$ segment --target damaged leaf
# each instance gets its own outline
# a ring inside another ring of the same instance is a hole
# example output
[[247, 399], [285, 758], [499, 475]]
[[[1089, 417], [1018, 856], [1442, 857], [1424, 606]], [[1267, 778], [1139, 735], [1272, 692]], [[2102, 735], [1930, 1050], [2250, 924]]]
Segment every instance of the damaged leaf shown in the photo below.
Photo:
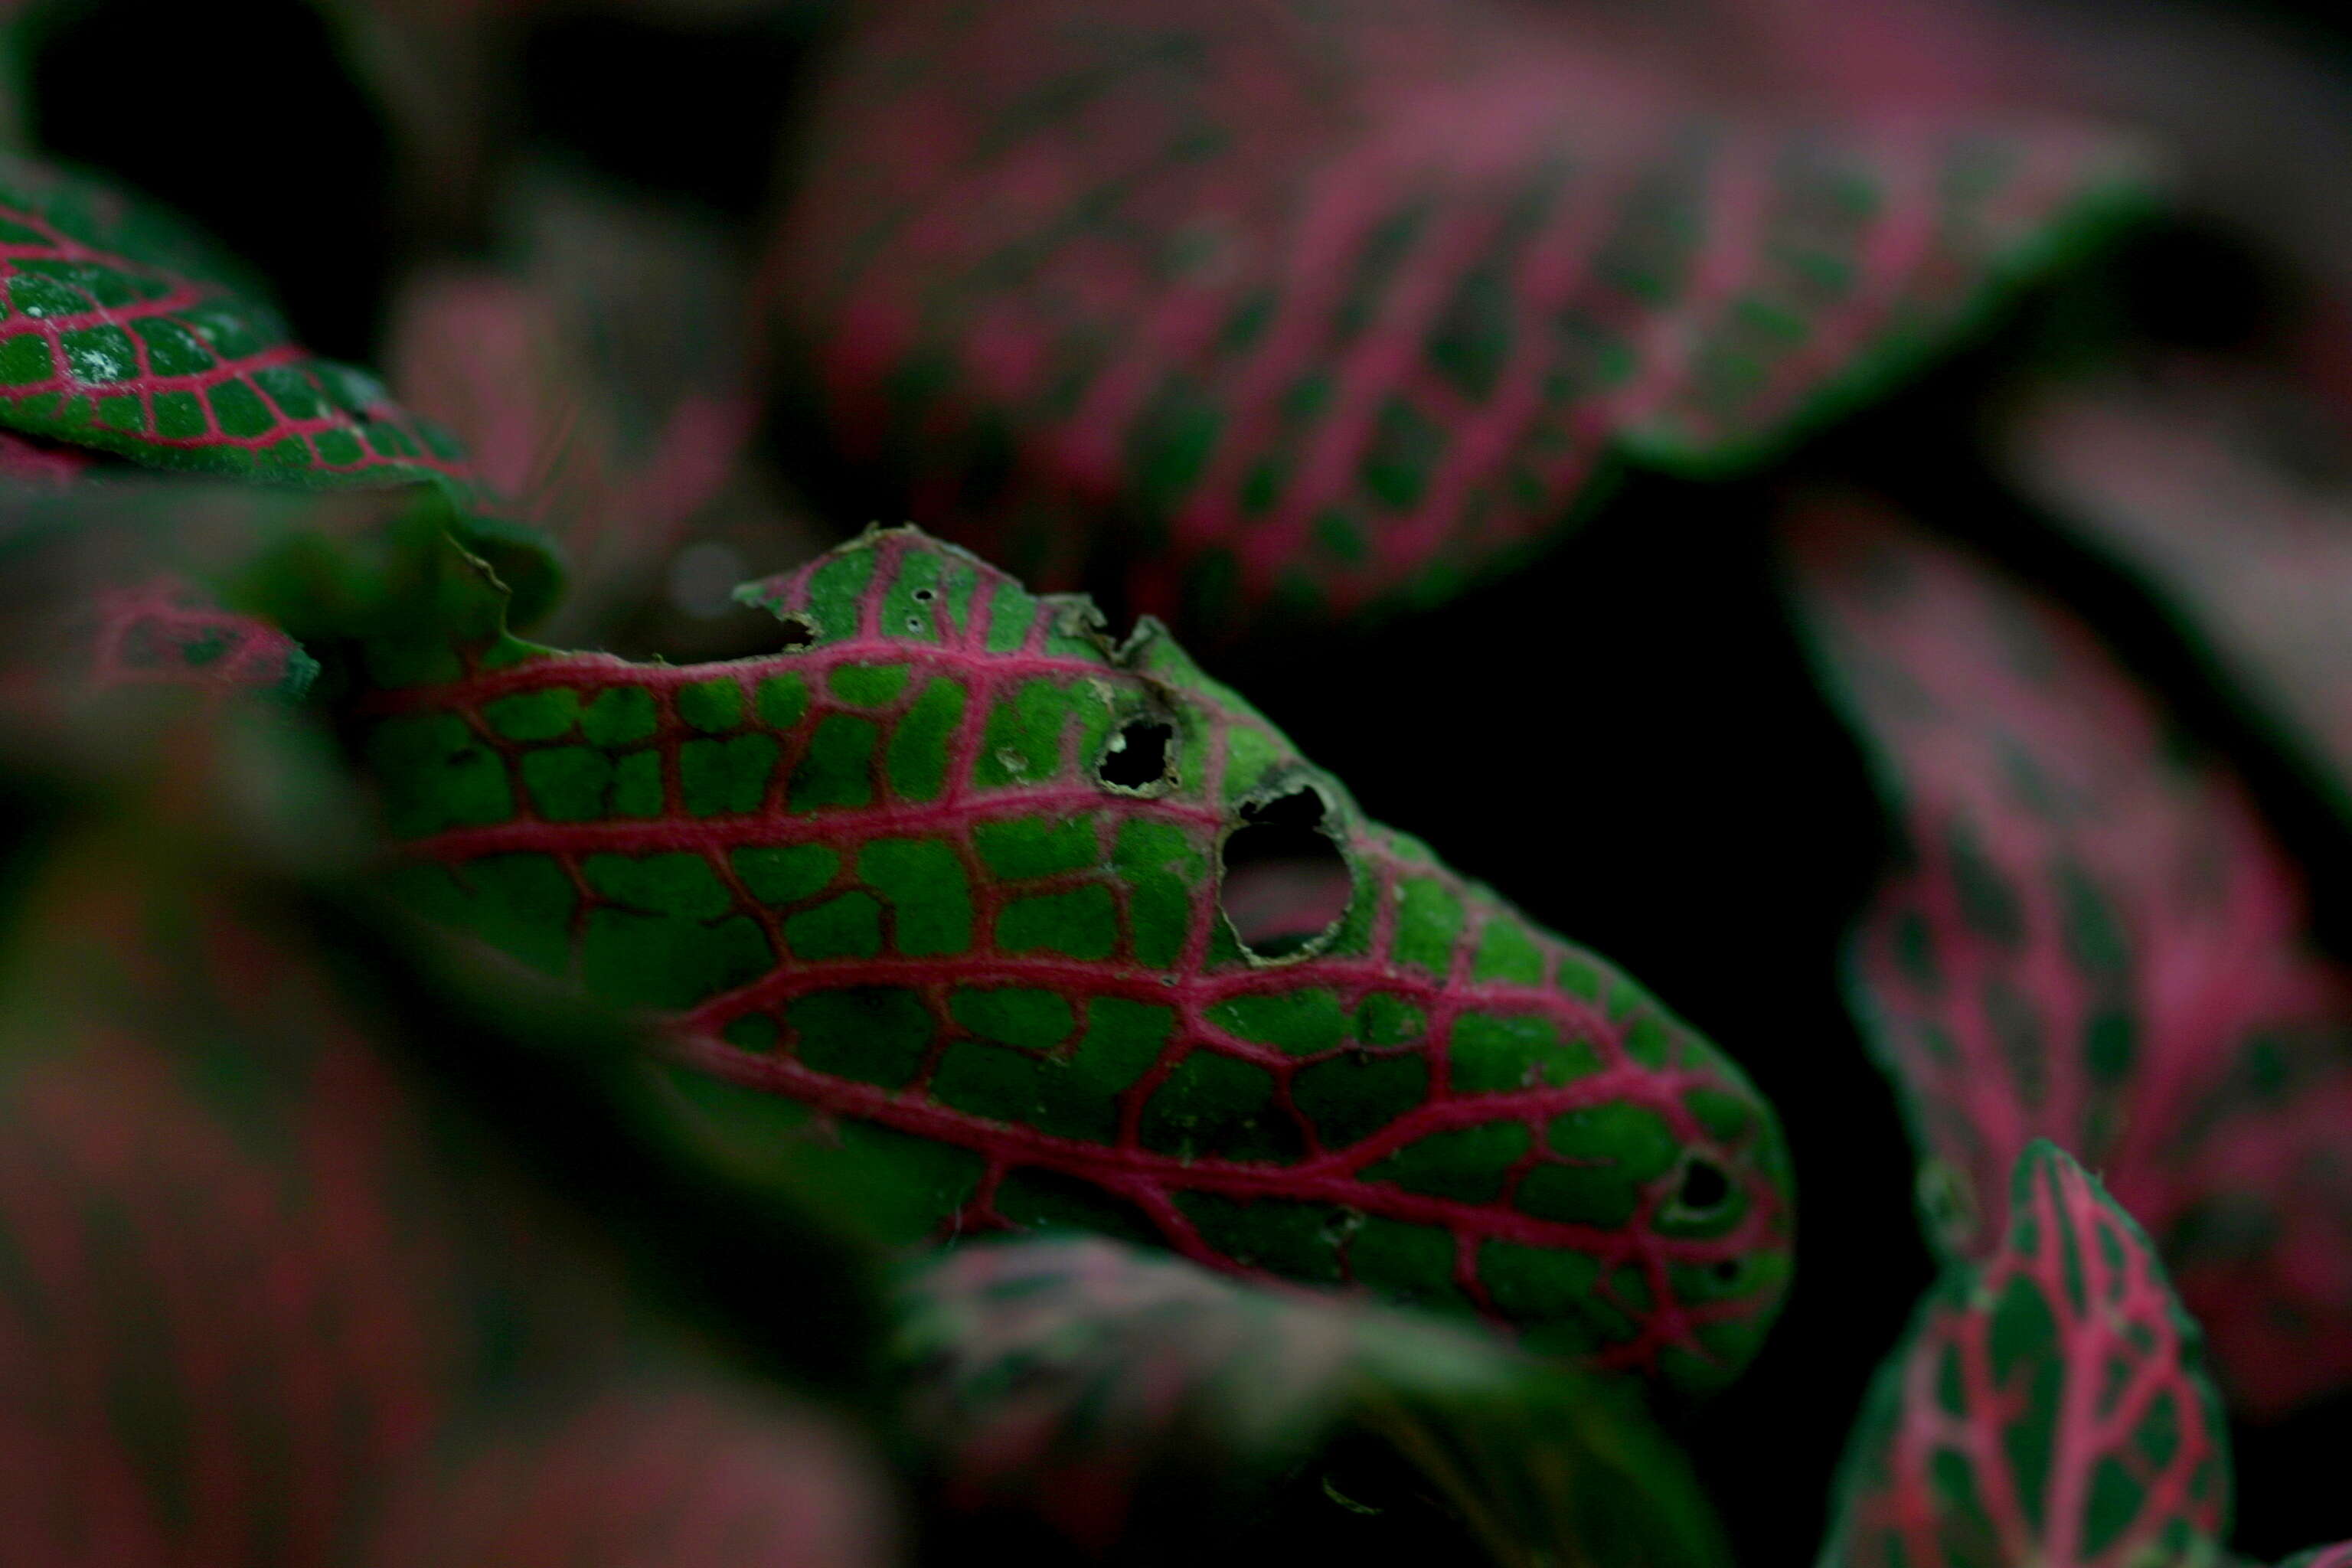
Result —
[[[451, 649], [444, 638], [379, 647], [362, 747], [409, 862], [402, 881], [417, 906], [611, 1002], [664, 1016], [677, 1041], [679, 1093], [721, 1132], [770, 1153], [872, 1172], [896, 1200], [875, 1222], [902, 1240], [1066, 1224], [1161, 1244], [1213, 1267], [1345, 1286], [1519, 1327], [1531, 1345], [1707, 1387], [1730, 1378], [1753, 1352], [1785, 1287], [1791, 1208], [1778, 1124], [1736, 1068], [1633, 981], [1437, 863], [1419, 842], [1363, 820], [1345, 790], [1149, 623], [1115, 646], [1085, 600], [1029, 595], [1016, 581], [913, 530], [877, 531], [744, 594], [777, 615], [782, 651], [724, 664], [664, 668], [493, 639]], [[1260, 852], [1305, 852], [1347, 884], [1320, 930], [1238, 928], [1220, 902], [1226, 868]]]

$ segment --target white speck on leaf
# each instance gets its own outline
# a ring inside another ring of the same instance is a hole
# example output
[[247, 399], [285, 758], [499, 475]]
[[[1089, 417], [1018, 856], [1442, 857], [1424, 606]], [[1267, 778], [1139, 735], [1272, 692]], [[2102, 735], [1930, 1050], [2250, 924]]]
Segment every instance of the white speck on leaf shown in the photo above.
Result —
[[133, 366], [131, 355], [111, 340], [100, 339], [64, 345], [68, 369], [75, 378], [86, 384], [106, 384], [128, 379], [132, 373]]

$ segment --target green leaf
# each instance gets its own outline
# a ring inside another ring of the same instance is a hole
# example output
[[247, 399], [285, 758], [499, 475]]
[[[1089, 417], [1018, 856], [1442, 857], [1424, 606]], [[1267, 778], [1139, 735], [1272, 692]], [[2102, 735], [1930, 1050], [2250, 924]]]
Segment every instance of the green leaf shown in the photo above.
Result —
[[360, 489], [423, 483], [448, 496], [468, 542], [499, 554], [519, 594], [518, 615], [534, 614], [552, 596], [554, 564], [547, 545], [530, 530], [502, 518], [474, 483], [459, 446], [441, 429], [400, 409], [365, 373], [315, 357], [295, 343], [262, 289], [240, 267], [169, 215], [90, 177], [0, 153], [0, 428], [170, 468], [307, 489]]
[[[1376, 1292], [1521, 1328], [1532, 1345], [1710, 1387], [1732, 1377], [1756, 1350], [1787, 1282], [1791, 1206], [1778, 1124], [1736, 1068], [1630, 979], [1437, 863], [1419, 842], [1361, 818], [1348, 793], [1149, 623], [1116, 644], [1085, 600], [1038, 596], [963, 552], [899, 529], [875, 531], [747, 595], [780, 616], [783, 652], [723, 664], [672, 668], [490, 638], [454, 649], [429, 638], [381, 647], [361, 744], [411, 864], [403, 876], [418, 907], [610, 1002], [666, 1017], [677, 1043], [680, 1092], [722, 1137], [893, 1184], [898, 1201], [874, 1222], [897, 1240], [1066, 1223], [1160, 1242], [1215, 1266]], [[1234, 920], [1232, 884], [1265, 874], [1313, 879], [1317, 897], [1254, 902], [1281, 918]]]
[[913, 1274], [903, 1294], [900, 1357], [909, 1369], [907, 1420], [950, 1509], [1027, 1511], [1093, 1553], [1139, 1544], [1171, 1558], [1219, 1546], [1218, 1536], [1258, 1514], [1279, 1482], [1310, 1532], [1347, 1521], [1342, 1511], [1407, 1517], [1427, 1497], [1463, 1541], [1497, 1563], [1701, 1565], [1727, 1561], [1707, 1501], [1678, 1454], [1651, 1426], [1628, 1391], [1423, 1318], [1243, 1286], [1177, 1259], [1096, 1239], [1056, 1238], [969, 1247]]
[[2223, 1417], [2201, 1371], [2198, 1330], [2173, 1297], [2146, 1237], [2092, 1176], [2051, 1142], [2036, 1141], [2019, 1159], [2002, 1246], [1981, 1265], [1951, 1264], [1875, 1380], [1846, 1460], [1824, 1568], [2122, 1568], [2139, 1563], [2214, 1564], [2228, 1521], [2229, 1478]]

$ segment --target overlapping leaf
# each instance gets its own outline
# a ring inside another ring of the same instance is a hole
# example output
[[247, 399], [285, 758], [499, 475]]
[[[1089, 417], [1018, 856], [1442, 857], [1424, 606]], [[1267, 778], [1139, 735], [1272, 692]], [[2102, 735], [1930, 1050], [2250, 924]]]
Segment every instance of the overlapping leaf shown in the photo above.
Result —
[[[934, 1449], [949, 1503], [963, 1510], [1010, 1507], [1036, 1514], [1089, 1550], [1150, 1541], [1163, 1557], [1214, 1548], [1213, 1531], [1247, 1514], [1267, 1487], [1349, 1433], [1373, 1433], [1404, 1459], [1407, 1473], [1446, 1500], [1465, 1534], [1501, 1563], [1696, 1564], [1723, 1558], [1705, 1498], [1675, 1454], [1614, 1388], [1416, 1317], [1237, 1285], [1181, 1260], [1100, 1240], [1052, 1239], [971, 1247], [928, 1266], [908, 1284], [902, 1352], [913, 1367], [908, 1427]], [[1384, 1495], [1349, 1498], [1354, 1508], [1381, 1510], [1405, 1500]]]
[[20, 482], [63, 483], [79, 471], [68, 447], [110, 452], [151, 466], [318, 489], [376, 488], [422, 482], [444, 495], [455, 509], [451, 525], [476, 551], [493, 556], [517, 594], [517, 616], [535, 616], [554, 595], [553, 555], [535, 531], [503, 518], [478, 489], [453, 438], [400, 408], [364, 374], [313, 356], [292, 341], [263, 291], [238, 267], [171, 216], [93, 180], [0, 153], [0, 431], [13, 432], [0, 456], [0, 475]]
[[2342, 1542], [2332, 1546], [2315, 1548], [2298, 1553], [2282, 1564], [2280, 1568], [2352, 1568], [2352, 1542]]
[[[499, 266], [437, 269], [412, 279], [395, 302], [386, 365], [403, 402], [440, 419], [466, 441], [480, 476], [564, 550], [572, 572], [565, 603], [544, 636], [606, 645], [617, 618], [659, 594], [673, 556], [688, 537], [724, 528], [730, 553], [741, 540], [766, 571], [804, 558], [831, 541], [782, 504], [744, 464], [756, 411], [743, 347], [746, 281], [721, 233], [685, 213], [645, 212], [543, 169], [512, 183], [507, 234]], [[726, 590], [754, 571], [741, 568], [716, 584], [716, 609], [727, 608]]]
[[[1084, 600], [1037, 596], [964, 552], [904, 530], [874, 532], [750, 594], [780, 616], [780, 653], [679, 668], [549, 652], [512, 640], [380, 647], [365, 749], [424, 907], [609, 1001], [667, 1013], [691, 1073], [680, 1084], [717, 1124], [812, 1157], [872, 1164], [900, 1197], [892, 1228], [907, 1238], [1067, 1222], [1161, 1243], [1204, 1263], [1379, 1292], [1523, 1327], [1530, 1343], [1706, 1386], [1730, 1376], [1753, 1351], [1784, 1288], [1790, 1204], [1778, 1126], [1736, 1069], [1632, 981], [1440, 866], [1418, 842], [1362, 820], [1345, 792], [1149, 623], [1115, 645]], [[1219, 906], [1225, 879], [1302, 856], [1340, 886], [1328, 927], [1237, 930]]]
[[2309, 401], [2213, 366], [2165, 382], [2077, 384], [2031, 402], [2012, 425], [2010, 455], [2020, 477], [2060, 519], [2155, 588], [2209, 654], [2317, 769], [2340, 809], [2352, 817], [2352, 491], [2341, 476], [2352, 439]]
[[1933, 1183], [1953, 1204], [1942, 1239], [1972, 1256], [1997, 1245], [2004, 1173], [2032, 1139], [2047, 1136], [2101, 1171], [2114, 1194], [2153, 1235], [2181, 1292], [2209, 1332], [2226, 1388], [2250, 1409], [2276, 1410], [2352, 1376], [2352, 988], [2306, 946], [2301, 885], [2235, 780], [2220, 765], [2184, 752], [2156, 706], [2083, 626], [1866, 502], [1827, 503], [1799, 519], [1790, 541], [1801, 609], [1818, 631], [1822, 661], [1874, 753], [1906, 844], [1906, 860], [1869, 910], [1851, 952], [1853, 978], [1874, 1046], [1903, 1088]]
[[777, 236], [771, 288], [839, 443], [912, 476], [911, 516], [1055, 582], [1119, 570], [1137, 605], [1217, 627], [1237, 607], [1328, 611], [1444, 596], [1483, 564], [1560, 528], [1621, 456], [1683, 471], [1747, 462], [1801, 423], [1866, 394], [1949, 335], [1993, 293], [2105, 222], [2131, 174], [2114, 142], [2063, 126], [1999, 121], [1816, 123], [1717, 114], [1684, 85], [1606, 53], [1535, 10], [1406, 0], [1313, 6], [1272, 0], [1206, 7], [1164, 0], [1106, 9], [1076, 0], [1015, 0], [982, 7], [909, 0], [866, 12], [809, 139], [802, 195]]
[[290, 924], [289, 906], [190, 825], [212, 800], [208, 727], [193, 747], [142, 730], [111, 760], [170, 753], [175, 763], [119, 822], [88, 810], [48, 849], [0, 950], [0, 1557], [18, 1563], [368, 1564], [742, 1563], [865, 1568], [887, 1555], [879, 1484], [860, 1445], [831, 1420], [708, 1365], [636, 1309], [592, 1228], [531, 1184], [523, 1162], [484, 1144], [485, 1128], [420, 1091], [386, 1043], [386, 1013], [357, 1005]]
[[241, 270], [167, 216], [93, 182], [14, 157], [0, 163], [0, 281], [7, 307], [0, 315], [0, 424], [164, 466], [314, 483], [381, 483], [461, 472], [461, 453], [440, 431], [391, 405], [379, 386], [360, 373], [314, 357], [292, 342], [274, 310]]
[[2229, 1514], [2229, 1477], [2222, 1415], [2202, 1373], [2197, 1328], [2180, 1309], [2142, 1231], [2078, 1164], [2051, 1143], [2036, 1142], [2020, 1158], [2001, 1244], [1982, 1264], [1950, 1264], [1874, 1386], [1850, 1452], [1824, 1568], [2132, 1568], [2144, 1563], [2214, 1563]]

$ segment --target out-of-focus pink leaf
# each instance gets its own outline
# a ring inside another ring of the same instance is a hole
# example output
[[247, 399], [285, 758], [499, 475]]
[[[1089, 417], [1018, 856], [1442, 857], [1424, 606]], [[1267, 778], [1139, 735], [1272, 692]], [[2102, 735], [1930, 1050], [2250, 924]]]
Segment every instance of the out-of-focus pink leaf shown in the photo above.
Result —
[[[1658, 1568], [1722, 1562], [1724, 1553], [1704, 1493], [1622, 1386], [1603, 1384], [1475, 1333], [1408, 1314], [1236, 1282], [1180, 1259], [1098, 1239], [1062, 1237], [969, 1247], [921, 1268], [906, 1285], [900, 1349], [911, 1365], [907, 1426], [926, 1447], [950, 1509], [1026, 1511], [1094, 1553], [1149, 1542], [1171, 1556], [1170, 1537], [1212, 1553], [1276, 1483], [1317, 1468], [1334, 1445], [1366, 1436], [1391, 1446], [1407, 1475], [1444, 1501], [1465, 1538], [1501, 1564], [1640, 1563]], [[1384, 1492], [1350, 1499], [1356, 1509], [1387, 1510], [1409, 1500]]]
[[2176, 1300], [2144, 1233], [2081, 1166], [2053, 1144], [2037, 1141], [2021, 1153], [2000, 1246], [1981, 1264], [1950, 1264], [1874, 1386], [1849, 1453], [1824, 1568], [2131, 1568], [2146, 1563], [2213, 1564], [2228, 1519], [2230, 1479], [2221, 1411], [2202, 1373], [2198, 1331]]
[[97, 687], [163, 683], [197, 686], [219, 694], [270, 689], [291, 700], [303, 696], [320, 666], [289, 637], [263, 620], [221, 610], [185, 584], [160, 577], [133, 587], [104, 591], [98, 601], [98, 639], [91, 678]]
[[2339, 808], [2352, 818], [2352, 430], [2289, 388], [2218, 367], [2189, 364], [2168, 379], [2074, 385], [2051, 392], [2027, 404], [2010, 426], [2009, 455], [2014, 470], [2053, 513], [2154, 589], [2209, 654], [2324, 776]]
[[[412, 280], [394, 305], [389, 374], [404, 401], [446, 424], [465, 441], [482, 477], [567, 552], [570, 596], [544, 635], [608, 645], [615, 616], [660, 592], [677, 546], [709, 519], [723, 490], [761, 489], [743, 464], [756, 409], [745, 362], [746, 283], [721, 235], [686, 213], [647, 212], [544, 173], [515, 181], [508, 195], [509, 237], [501, 266], [435, 270]], [[764, 511], [755, 529], [769, 536], [763, 570], [804, 559], [823, 544], [800, 515], [765, 493], [738, 500]]]
[[[363, 745], [421, 908], [609, 1001], [665, 1015], [695, 1068], [682, 1091], [763, 1149], [874, 1169], [896, 1240], [1068, 1224], [1162, 1243], [1211, 1266], [1377, 1292], [1524, 1329], [1532, 1345], [1705, 1387], [1727, 1381], [1756, 1351], [1785, 1286], [1790, 1221], [1784, 1150], [1771, 1112], [1734, 1066], [1629, 977], [1439, 864], [1419, 842], [1362, 818], [1343, 788], [1150, 622], [1118, 642], [1085, 600], [1039, 595], [963, 552], [905, 528], [875, 531], [745, 594], [777, 616], [782, 651], [727, 663], [667, 668], [494, 638], [379, 648]], [[1328, 879], [1322, 926], [1244, 931], [1221, 900], [1236, 868], [1305, 859]]]
[[470, 1449], [464, 1461], [404, 1494], [367, 1568], [872, 1568], [885, 1559], [879, 1494], [868, 1457], [814, 1414], [751, 1401], [719, 1387], [671, 1381], [637, 1388], [617, 1378], [614, 1387], [557, 1423], [519, 1422]]
[[142, 811], [128, 829], [96, 821], [51, 843], [0, 952], [0, 1556], [10, 1562], [162, 1568], [272, 1562], [296, 1568], [417, 1568], [562, 1562], [581, 1568], [756, 1563], [783, 1568], [863, 1568], [887, 1555], [879, 1483], [849, 1437], [772, 1393], [719, 1373], [636, 1312], [605, 1246], [467, 1117], [426, 1097], [382, 1037], [384, 1015], [360, 1011], [271, 893], [180, 828], [205, 811], [202, 747], [183, 750], [165, 812]]
[[1140, 607], [1188, 612], [1214, 630], [1269, 602], [1326, 613], [1444, 596], [1482, 566], [1561, 528], [1620, 457], [1683, 471], [1748, 463], [1801, 425], [1868, 395], [1949, 338], [1994, 295], [2104, 226], [2138, 171], [2115, 140], [2072, 126], [2007, 117], [1726, 113], [1678, 77], [1641, 70], [1538, 9], [1388, 0], [1341, 3], [1009, 0], [982, 7], [903, 0], [864, 10], [809, 137], [800, 195], [777, 234], [767, 287], [834, 432], [850, 456], [900, 464], [912, 478], [911, 515], [1052, 583], [1116, 570]]
[[6, 432], [0, 432], [0, 480], [37, 488], [58, 488], [68, 484], [87, 471], [95, 460], [92, 454], [58, 444], [35, 440]]
[[2099, 1170], [2112, 1193], [2152, 1234], [2179, 1289], [2209, 1332], [2225, 1388], [2248, 1409], [2271, 1413], [2352, 1379], [2352, 987], [2306, 945], [2301, 886], [2232, 775], [2216, 763], [2185, 754], [2156, 706], [2081, 624], [1871, 503], [1826, 501], [1801, 514], [1788, 538], [1800, 601], [1827, 673], [1870, 746], [1906, 842], [1905, 863], [1874, 900], [1851, 950], [1853, 982], [1872, 1041], [1905, 1091], [1936, 1196], [1951, 1201], [1941, 1239], [1969, 1257], [1996, 1247], [2005, 1173], [2033, 1138], [2048, 1137]]

